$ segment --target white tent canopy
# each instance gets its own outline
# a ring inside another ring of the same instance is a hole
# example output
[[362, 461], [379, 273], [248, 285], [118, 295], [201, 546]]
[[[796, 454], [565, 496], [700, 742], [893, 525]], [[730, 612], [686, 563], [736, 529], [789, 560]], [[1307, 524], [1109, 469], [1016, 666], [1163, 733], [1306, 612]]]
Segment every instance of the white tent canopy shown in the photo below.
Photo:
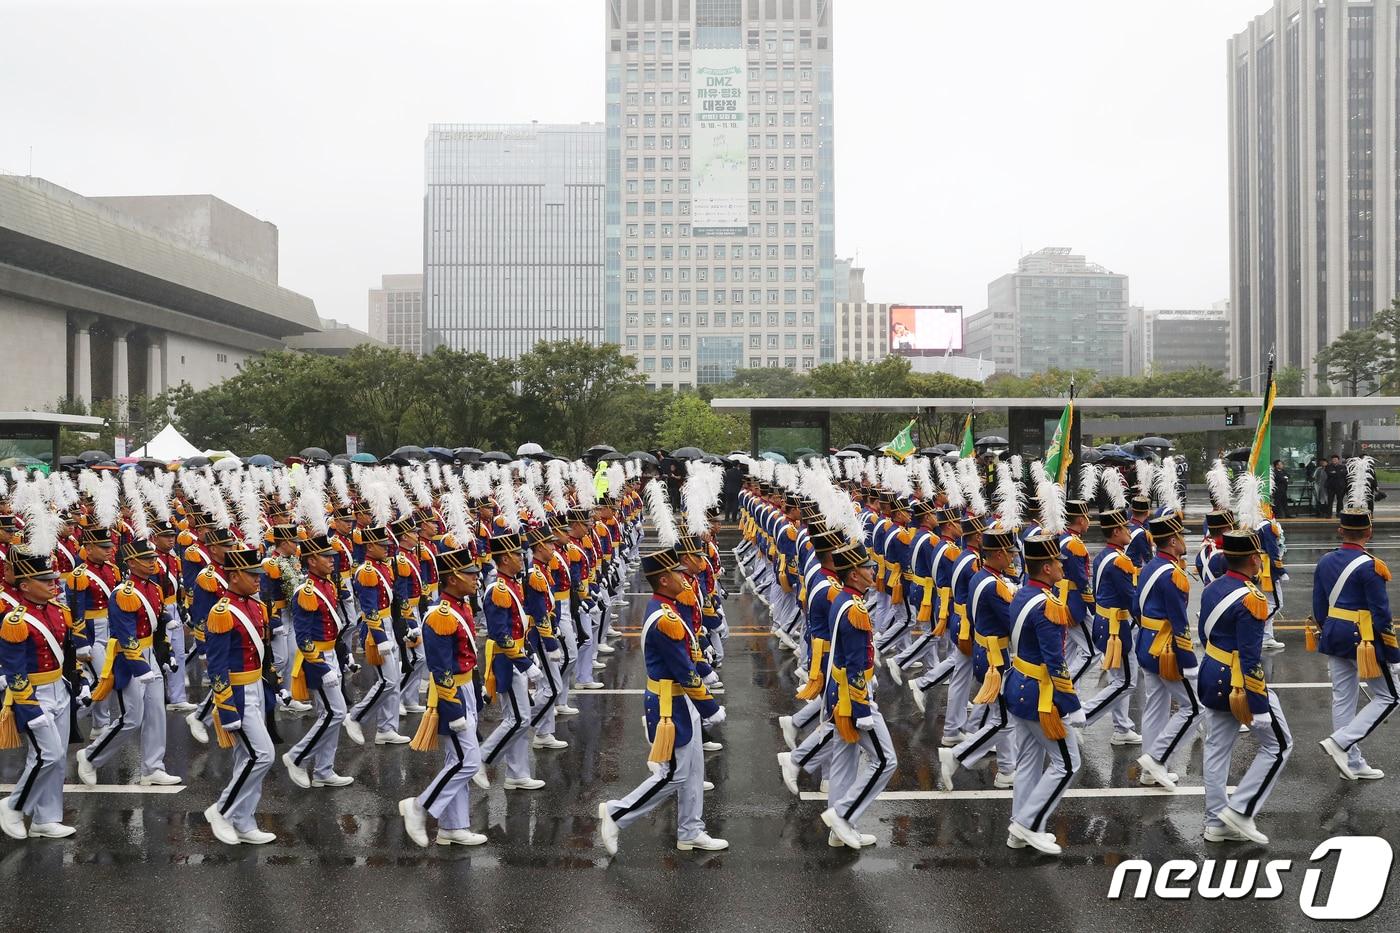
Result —
[[200, 455], [201, 451], [189, 442], [172, 425], [168, 424], [144, 446], [132, 452], [132, 457], [148, 457], [161, 460], [181, 460]]

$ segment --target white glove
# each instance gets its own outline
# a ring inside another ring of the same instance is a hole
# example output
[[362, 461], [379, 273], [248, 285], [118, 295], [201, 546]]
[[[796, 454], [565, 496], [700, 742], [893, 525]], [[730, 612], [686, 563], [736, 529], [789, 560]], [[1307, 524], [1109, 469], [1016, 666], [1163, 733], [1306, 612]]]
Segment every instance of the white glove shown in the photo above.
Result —
[[1071, 713], [1064, 716], [1062, 721], [1067, 725], [1077, 727], [1083, 727], [1087, 725], [1087, 720], [1084, 710], [1080, 708]]
[[465, 715], [449, 723], [449, 728], [455, 733], [461, 733], [467, 730], [470, 726], [470, 722]]
[[329, 671], [322, 676], [321, 683], [323, 687], [333, 687], [338, 686], [340, 681], [338, 672], [334, 666]]
[[152, 669], [141, 675], [137, 679], [139, 683], [147, 683], [161, 679], [163, 675], [159, 669]]
[[543, 672], [537, 663], [531, 660], [530, 665], [526, 672], [528, 681], [532, 686], [537, 684], [543, 679]]
[[85, 660], [90, 659], [92, 655], [92, 650], [91, 646], [83, 646], [78, 649], [76, 653], [77, 658]]
[[711, 687], [719, 683], [719, 677], [717, 673], [712, 670], [712, 671], [703, 678], [703, 682], [706, 686]]
[[562, 664], [564, 659], [563, 650], [558, 650], [556, 651], [548, 652], [545, 657], [551, 662], [557, 664]]
[[1273, 720], [1270, 713], [1253, 714], [1251, 727], [1258, 727], [1269, 726]]
[[84, 708], [90, 707], [92, 703], [91, 694], [91, 688], [87, 681], [84, 680], [77, 694], [77, 700], [80, 706]]
[[876, 725], [873, 716], [865, 716], [858, 718], [855, 722], [856, 728], [863, 731], [872, 731]]
[[716, 726], [726, 721], [726, 710], [724, 706], [720, 706], [716, 712], [710, 717], [704, 720], [702, 724], [706, 726]]
[[2, 693], [7, 689], [8, 685], [7, 679], [4, 675], [0, 675], [0, 693]]
[[221, 725], [226, 732], [234, 732], [241, 731], [242, 727], [242, 720], [236, 720], [230, 723], [225, 723]]

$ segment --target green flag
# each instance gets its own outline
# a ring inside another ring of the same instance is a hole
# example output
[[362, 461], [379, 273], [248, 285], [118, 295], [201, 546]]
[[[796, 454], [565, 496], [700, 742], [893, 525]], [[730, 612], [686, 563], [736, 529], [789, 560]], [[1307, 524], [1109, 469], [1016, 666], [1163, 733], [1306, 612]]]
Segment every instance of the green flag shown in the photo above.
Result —
[[975, 451], [975, 445], [973, 433], [973, 416], [970, 411], [966, 419], [961, 443], [960, 452], [960, 457], [968, 457], [973, 455]]
[[1276, 394], [1276, 387], [1273, 377], [1273, 359], [1271, 354], [1264, 397], [1248, 464], [1249, 472], [1258, 477], [1261, 497], [1267, 502], [1272, 498], [1272, 473], [1270, 461], [1271, 443], [1271, 427], [1272, 411]]
[[915, 421], [912, 419], [895, 438], [883, 447], [883, 452], [901, 462], [916, 450], [915, 445], [912, 439], [912, 429]]
[[1071, 443], [1073, 416], [1073, 400], [1071, 396], [1063, 412], [1046, 453], [1045, 466], [1047, 474], [1054, 478], [1057, 483], [1064, 484], [1070, 467], [1074, 459]]

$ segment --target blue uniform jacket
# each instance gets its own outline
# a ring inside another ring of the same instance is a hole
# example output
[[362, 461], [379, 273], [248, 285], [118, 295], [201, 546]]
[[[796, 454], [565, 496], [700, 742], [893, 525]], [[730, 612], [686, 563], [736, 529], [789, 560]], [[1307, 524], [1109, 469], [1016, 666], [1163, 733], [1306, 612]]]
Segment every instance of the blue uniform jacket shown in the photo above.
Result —
[[[1030, 665], [1045, 665], [1052, 685], [1054, 706], [1062, 714], [1072, 713], [1081, 707], [1065, 662], [1065, 647], [1069, 622], [1067, 609], [1057, 596], [1041, 583], [1032, 581], [1015, 592], [1008, 613], [1012, 630], [1012, 646], [1015, 656], [1020, 662]], [[1041, 681], [1013, 666], [1004, 682], [1004, 695], [1010, 712], [1020, 718], [1039, 721]], [[1016, 632], [1017, 621], [1024, 616], [1019, 633]], [[1063, 617], [1063, 622], [1053, 621], [1052, 615]]]
[[1150, 535], [1145, 525], [1135, 520], [1130, 520], [1130, 541], [1125, 550], [1131, 560], [1140, 568], [1146, 565], [1153, 557], [1153, 543]]
[[473, 625], [472, 612], [468, 603], [443, 595], [440, 601], [425, 615], [423, 637], [425, 660], [431, 676], [438, 715], [438, 733], [447, 734], [452, 723], [466, 716], [460, 691], [476, 684], [473, 674], [477, 663], [475, 647], [471, 631]]
[[828, 717], [838, 721], [837, 727], [847, 741], [854, 741], [853, 723], [870, 715], [871, 688], [874, 660], [874, 644], [870, 618], [863, 599], [853, 590], [844, 586], [831, 607], [834, 643], [829, 668], [831, 672], [825, 687], [825, 707]]
[[[1213, 710], [1230, 711], [1229, 698], [1232, 686], [1232, 668], [1236, 671], [1235, 678], [1246, 691], [1250, 711], [1255, 714], [1269, 713], [1267, 689], [1261, 658], [1264, 624], [1268, 616], [1268, 605], [1263, 593], [1243, 575], [1230, 571], [1205, 587], [1201, 600], [1199, 621], [1201, 642], [1207, 645], [1207, 652], [1200, 665], [1198, 677], [1198, 690], [1202, 703]], [[1239, 590], [1247, 591], [1219, 614], [1208, 636], [1204, 629], [1217, 605]], [[1231, 657], [1230, 661], [1222, 660], [1216, 653]]]
[[[1169, 556], [1159, 553], [1140, 571], [1134, 603], [1138, 610], [1139, 619], [1165, 620], [1170, 625], [1171, 637], [1179, 669], [1184, 671], [1196, 667], [1198, 662], [1191, 640], [1188, 606], [1190, 581], [1180, 565]], [[1159, 659], [1151, 654], [1158, 633], [1144, 628], [1136, 644], [1137, 659], [1142, 668], [1155, 674], [1160, 674]]]
[[[1390, 579], [1388, 567], [1360, 546], [1348, 543], [1323, 556], [1316, 566], [1313, 591], [1313, 617], [1322, 626], [1317, 650], [1323, 654], [1354, 660], [1363, 635], [1357, 613], [1362, 611], [1370, 613], [1371, 640], [1376, 642], [1376, 657], [1386, 664], [1400, 663], [1400, 652], [1393, 629], [1386, 585]], [[1364, 557], [1370, 557], [1355, 568], [1345, 581], [1334, 606], [1329, 606], [1329, 595], [1347, 566]]]
[[692, 659], [689, 630], [679, 615], [674, 601], [653, 595], [647, 606], [644, 625], [643, 647], [648, 684], [644, 700], [647, 737], [649, 743], [655, 739], [656, 727], [661, 717], [661, 695], [652, 687], [668, 680], [683, 689], [683, 693], [672, 697], [672, 718], [676, 731], [674, 747], [684, 747], [693, 737], [688, 705], [693, 704], [702, 721], [714, 715], [720, 706], [704, 685]]
[[[1105, 651], [1111, 634], [1109, 621], [1100, 611], [1126, 610], [1133, 619], [1137, 616], [1135, 596], [1137, 580], [1137, 568], [1125, 551], [1108, 545], [1096, 555], [1093, 563], [1095, 612], [1092, 627], [1093, 642], [1100, 653]], [[1118, 634], [1125, 654], [1133, 649], [1132, 623], [1126, 619], [1119, 622]]]
[[1004, 576], [984, 566], [970, 580], [968, 588], [968, 605], [973, 627], [977, 636], [973, 654], [974, 674], [979, 682], [984, 679], [990, 666], [987, 641], [997, 640], [995, 650], [1000, 657], [997, 666], [1003, 671], [1010, 662], [1009, 639], [1011, 632], [1010, 605], [1019, 587], [1011, 576]]

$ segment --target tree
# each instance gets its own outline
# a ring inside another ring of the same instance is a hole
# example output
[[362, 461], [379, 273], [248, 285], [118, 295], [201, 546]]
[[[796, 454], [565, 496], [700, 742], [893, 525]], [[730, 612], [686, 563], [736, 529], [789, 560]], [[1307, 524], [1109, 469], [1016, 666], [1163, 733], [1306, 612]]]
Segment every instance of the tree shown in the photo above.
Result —
[[1282, 397], [1299, 397], [1304, 395], [1304, 385], [1305, 371], [1299, 367], [1286, 367], [1275, 372], [1275, 381], [1278, 395]]
[[1320, 369], [1325, 372], [1327, 381], [1338, 386], [1347, 396], [1373, 395], [1390, 377], [1394, 369], [1394, 346], [1388, 334], [1373, 328], [1362, 328], [1346, 331], [1320, 352], [1315, 359]]
[[551, 440], [546, 446], [568, 455], [579, 455], [590, 445], [607, 440], [605, 428], [610, 418], [609, 408], [630, 388], [643, 385], [646, 378], [635, 372], [633, 359], [622, 355], [620, 348], [614, 344], [595, 346], [581, 340], [540, 343], [518, 360], [518, 370], [524, 425], [543, 444], [543, 436]]
[[771, 368], [737, 369], [734, 376], [729, 382], [702, 387], [701, 396], [747, 398], [791, 398], [811, 395], [807, 377], [788, 368]]
[[747, 448], [749, 438], [748, 427], [735, 415], [716, 411], [699, 396], [689, 393], [677, 395], [668, 405], [656, 433], [657, 445], [669, 450], [684, 446], [696, 446], [708, 452], [725, 453], [731, 450]]

